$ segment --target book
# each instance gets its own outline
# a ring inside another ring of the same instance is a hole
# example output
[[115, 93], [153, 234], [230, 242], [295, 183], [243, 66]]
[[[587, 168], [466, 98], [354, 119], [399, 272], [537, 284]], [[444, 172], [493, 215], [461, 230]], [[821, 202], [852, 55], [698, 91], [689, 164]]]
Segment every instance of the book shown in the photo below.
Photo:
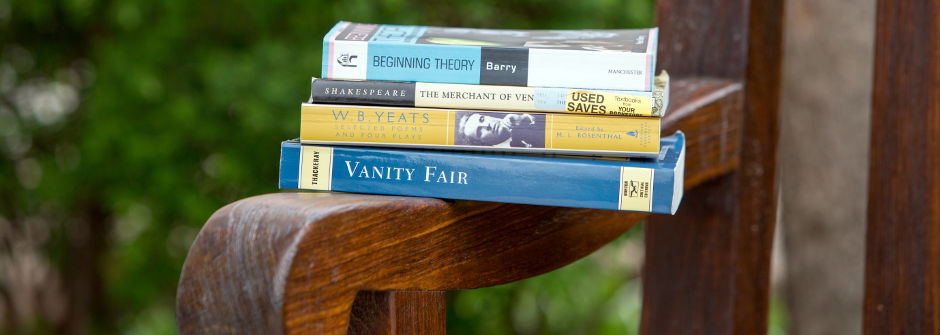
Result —
[[441, 151], [308, 145], [295, 140], [281, 142], [279, 187], [283, 189], [295, 189], [396, 195], [601, 209], [620, 210], [674, 214], [682, 198], [685, 157], [685, 136], [680, 132], [662, 140], [662, 149], [655, 160], [479, 153], [462, 153], [450, 151]]
[[607, 30], [514, 30], [372, 24], [340, 21], [328, 32], [323, 40], [322, 77], [329, 79], [347, 79], [547, 87], [572, 87], [576, 88], [651, 91], [658, 39], [658, 28]]
[[398, 147], [540, 153], [610, 156], [654, 157], [659, 153], [661, 119], [646, 117], [620, 117], [551, 113], [530, 113], [372, 106], [303, 104], [301, 108], [300, 140], [304, 142], [339, 145], [389, 146]]
[[668, 104], [669, 80], [667, 73], [663, 72], [655, 77], [653, 91], [590, 90], [571, 88], [528, 87], [520, 86], [453, 84], [439, 83], [354, 80], [336, 80], [312, 78], [310, 103], [356, 104], [438, 108], [546, 112], [620, 116], [662, 117]]

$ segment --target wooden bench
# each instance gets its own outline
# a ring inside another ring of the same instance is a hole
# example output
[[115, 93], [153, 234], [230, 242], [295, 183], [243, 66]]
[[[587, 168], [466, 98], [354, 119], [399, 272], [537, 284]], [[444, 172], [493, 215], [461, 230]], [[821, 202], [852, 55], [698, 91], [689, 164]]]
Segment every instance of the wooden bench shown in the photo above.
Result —
[[706, 333], [717, 334], [757, 334], [766, 332], [770, 259], [776, 212], [775, 158], [781, 46], [782, 1], [708, 0], [695, 1], [659, 0], [657, 22], [660, 29], [659, 66], [672, 74], [671, 106], [664, 123], [664, 135], [680, 129], [687, 133], [686, 196], [676, 217], [623, 212], [403, 197], [321, 193], [276, 193], [240, 200], [217, 211], [204, 226], [188, 255], [179, 286], [177, 301], [178, 328], [182, 334], [224, 333], [399, 334], [440, 334], [445, 332], [444, 291], [493, 286], [541, 274], [573, 262], [600, 247], [646, 218], [646, 260], [643, 272], [642, 332], [646, 334]]

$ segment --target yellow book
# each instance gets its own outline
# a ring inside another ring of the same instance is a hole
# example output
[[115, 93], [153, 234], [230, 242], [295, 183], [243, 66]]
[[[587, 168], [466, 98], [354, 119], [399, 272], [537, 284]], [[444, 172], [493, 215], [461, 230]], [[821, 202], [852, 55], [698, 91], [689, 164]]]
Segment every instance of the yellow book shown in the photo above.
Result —
[[607, 156], [656, 157], [659, 151], [661, 118], [644, 117], [619, 117], [550, 113], [535, 113], [413, 108], [344, 105], [302, 104], [300, 140], [309, 143], [460, 150], [517, 152]]

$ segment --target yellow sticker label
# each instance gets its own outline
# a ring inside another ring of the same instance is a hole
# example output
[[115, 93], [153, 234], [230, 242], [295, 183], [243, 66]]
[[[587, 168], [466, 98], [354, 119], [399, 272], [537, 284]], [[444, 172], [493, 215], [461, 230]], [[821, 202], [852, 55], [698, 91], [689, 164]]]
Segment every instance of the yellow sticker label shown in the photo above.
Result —
[[652, 116], [653, 99], [649, 97], [644, 97], [622, 94], [592, 91], [578, 90], [571, 90], [566, 96], [565, 107], [565, 111], [571, 113], [628, 116]]
[[641, 211], [648, 212], [652, 211], [653, 170], [647, 168], [625, 167], [621, 167], [620, 186], [620, 193], [619, 210]]
[[546, 142], [555, 148], [583, 150], [626, 151], [649, 153], [655, 153], [659, 151], [660, 118], [618, 117], [552, 114], [550, 118], [550, 131], [546, 134], [548, 138]]
[[300, 181], [300, 189], [321, 190], [327, 191], [331, 189], [332, 153], [332, 148], [327, 147], [307, 146], [302, 146], [301, 156]]

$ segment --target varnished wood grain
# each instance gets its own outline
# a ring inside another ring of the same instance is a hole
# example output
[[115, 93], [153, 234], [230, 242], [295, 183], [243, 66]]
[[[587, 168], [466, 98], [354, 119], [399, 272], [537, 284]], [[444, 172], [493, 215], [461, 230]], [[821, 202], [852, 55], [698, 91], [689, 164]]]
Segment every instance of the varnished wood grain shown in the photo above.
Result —
[[349, 318], [348, 334], [393, 335], [428, 334], [446, 334], [445, 295], [444, 291], [360, 291], [355, 298]]
[[[418, 198], [326, 193], [281, 193], [248, 198], [223, 207], [212, 216], [198, 236], [188, 256], [178, 290], [177, 313], [179, 331], [184, 334], [229, 332], [342, 334], [351, 326], [348, 322], [354, 299], [360, 291], [408, 291], [469, 289], [506, 283], [540, 274], [575, 261], [602, 246], [648, 215], [638, 213]], [[688, 140], [686, 187], [692, 187], [736, 169], [739, 163], [742, 86], [734, 82], [709, 79], [684, 79], [673, 83], [672, 108], [664, 123], [665, 130], [685, 130]], [[372, 295], [363, 303], [368, 310], [394, 305]], [[440, 315], [441, 320], [420, 321], [430, 325], [443, 324], [443, 316], [428, 310], [402, 315]], [[353, 324], [351, 330], [368, 329], [383, 322]], [[434, 333], [434, 326], [415, 332]], [[358, 312], [354, 319], [363, 320]], [[389, 318], [399, 314], [388, 312]]]
[[780, 76], [782, 1], [696, 1], [662, 0], [657, 2], [657, 23], [661, 28], [660, 58], [662, 67], [681, 76], [712, 76], [741, 80], [746, 86], [740, 133], [740, 162], [734, 173], [706, 183], [700, 188], [690, 190], [684, 203], [676, 216], [654, 216], [646, 226], [646, 264], [644, 270], [644, 303], [641, 329], [643, 334], [758, 334], [766, 332], [769, 294], [770, 260], [775, 224], [776, 193], [775, 172], [778, 125], [777, 116]]
[[[686, 195], [677, 220], [651, 217], [646, 226], [646, 260], [643, 270], [643, 300], [641, 334], [735, 334], [734, 313], [736, 284], [734, 280], [736, 244], [733, 238], [737, 226], [728, 218], [733, 218], [736, 210], [735, 175], [726, 175], [715, 180], [711, 180], [697, 187]], [[764, 317], [765, 309], [747, 313], [754, 318]]]
[[672, 75], [681, 77], [698, 76], [708, 76], [733, 79], [744, 79], [748, 60], [747, 50], [748, 36], [748, 1], [740, 0], [661, 0], [656, 2], [656, 25], [660, 28], [657, 67], [668, 71]]
[[865, 334], [940, 334], [940, 19], [940, 0], [913, 1], [878, 0], [871, 139], [864, 314]]
[[745, 91], [745, 108], [742, 125], [742, 139], [741, 164], [737, 170], [739, 187], [737, 214], [738, 223], [734, 237], [737, 241], [735, 283], [735, 334], [766, 333], [769, 311], [771, 259], [776, 224], [778, 196], [777, 189], [776, 161], [779, 132], [779, 108], [783, 39], [782, 32], [784, 9], [783, 0], [763, 0], [750, 2], [749, 15], [748, 56]]

